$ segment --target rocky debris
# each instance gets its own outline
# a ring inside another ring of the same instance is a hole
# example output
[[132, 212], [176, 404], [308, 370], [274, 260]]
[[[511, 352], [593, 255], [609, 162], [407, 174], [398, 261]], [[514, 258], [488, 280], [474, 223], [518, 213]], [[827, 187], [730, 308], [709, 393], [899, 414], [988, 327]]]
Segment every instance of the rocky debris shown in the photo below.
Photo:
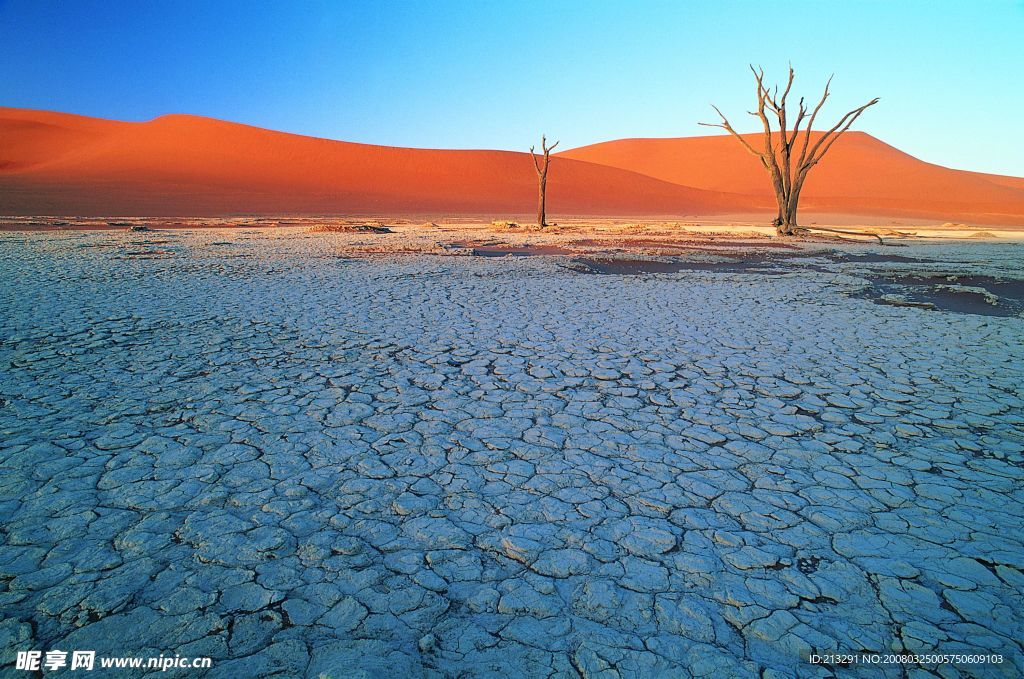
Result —
[[309, 233], [391, 233], [394, 231], [386, 226], [378, 224], [335, 224], [320, 224], [309, 227], [306, 231]]
[[[860, 259], [774, 276], [697, 267], [632, 276], [579, 276], [552, 258], [396, 257], [338, 260], [339, 244], [359, 240], [273, 230], [237, 232], [232, 240], [252, 256], [236, 258], [209, 233], [180, 231], [172, 259], [111, 258], [108, 247], [133, 247], [128, 235], [47, 233], [27, 240], [0, 235], [0, 467], [0, 607], [0, 646], [213, 657], [211, 676], [827, 676], [801, 659], [809, 650], [1003, 653], [1006, 664], [978, 669], [978, 676], [1024, 673], [1024, 540], [1024, 345], [1020, 318], [928, 313], [847, 296], [858, 288]], [[994, 276], [1021, 266], [1012, 246], [947, 244], [951, 258]]]

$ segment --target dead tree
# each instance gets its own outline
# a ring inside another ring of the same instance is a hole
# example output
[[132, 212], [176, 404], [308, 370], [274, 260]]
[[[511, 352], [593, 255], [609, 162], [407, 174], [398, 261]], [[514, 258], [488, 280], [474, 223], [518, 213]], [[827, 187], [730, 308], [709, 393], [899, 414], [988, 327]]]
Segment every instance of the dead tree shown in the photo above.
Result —
[[[757, 86], [757, 110], [748, 112], [761, 120], [763, 127], [763, 148], [759, 151], [734, 129], [716, 105], [712, 106], [721, 118], [722, 123], [699, 123], [703, 125], [723, 128], [738, 140], [751, 154], [757, 157], [769, 173], [778, 205], [778, 214], [774, 222], [778, 235], [793, 235], [797, 230], [797, 212], [800, 195], [808, 173], [821, 159], [834, 143], [866, 109], [878, 102], [878, 98], [846, 113], [834, 126], [811, 143], [812, 129], [818, 114], [829, 95], [830, 76], [819, 102], [810, 114], [801, 97], [791, 132], [787, 126], [787, 97], [794, 82], [794, 70], [790, 66], [787, 84], [779, 98], [777, 85], [770, 93], [764, 82], [764, 71], [751, 67]], [[777, 120], [777, 130], [773, 130], [770, 115]], [[806, 119], [806, 128], [800, 126]]]
[[537, 222], [539, 227], [543, 227], [547, 226], [546, 219], [546, 189], [548, 172], [550, 159], [549, 155], [552, 150], [560, 143], [557, 141], [549, 147], [546, 143], [546, 136], [542, 134], [542, 141], [543, 159], [542, 163], [538, 162], [538, 157], [534, 149], [534, 145], [529, 148], [538, 177], [539, 187], [539, 198]]

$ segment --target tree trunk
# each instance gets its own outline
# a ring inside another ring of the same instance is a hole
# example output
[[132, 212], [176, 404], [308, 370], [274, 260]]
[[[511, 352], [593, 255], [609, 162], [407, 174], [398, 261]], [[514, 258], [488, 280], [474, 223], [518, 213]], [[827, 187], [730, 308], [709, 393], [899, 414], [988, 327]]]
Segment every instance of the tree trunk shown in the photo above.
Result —
[[787, 210], [779, 220], [779, 222], [776, 226], [777, 230], [777, 235], [784, 236], [794, 236], [798, 227], [797, 222], [796, 209], [791, 210]]
[[777, 235], [791, 236], [795, 234], [798, 228], [797, 215], [800, 193], [802, 189], [803, 182], [806, 175], [799, 175], [790, 189], [789, 195], [780, 200], [779, 211], [780, 209], [780, 218], [777, 227]]
[[778, 209], [776, 218], [772, 223], [776, 227], [777, 235], [782, 236], [787, 236], [792, 235], [795, 228], [795, 211], [790, 209], [793, 202], [790, 195], [787, 194], [783, 186], [778, 182], [774, 182], [774, 185]]
[[542, 140], [541, 147], [543, 151], [543, 165], [539, 162], [533, 146], [530, 147], [530, 152], [537, 175], [539, 192], [538, 201], [538, 215], [537, 219], [538, 227], [542, 228], [547, 226], [546, 221], [546, 186], [548, 171], [550, 160], [550, 151], [557, 147], [559, 142], [556, 142], [549, 147], [546, 142], [546, 136], [542, 135]]
[[546, 221], [546, 211], [545, 207], [546, 197], [546, 171], [541, 178], [539, 184], [538, 224], [541, 228], [547, 226]]

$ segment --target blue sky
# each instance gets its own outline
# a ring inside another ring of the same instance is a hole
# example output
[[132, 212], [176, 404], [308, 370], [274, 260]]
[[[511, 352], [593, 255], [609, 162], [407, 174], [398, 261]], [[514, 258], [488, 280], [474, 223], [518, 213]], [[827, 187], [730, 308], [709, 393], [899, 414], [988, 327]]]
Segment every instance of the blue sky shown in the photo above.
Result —
[[1024, 175], [1024, 0], [901, 2], [578, 2], [507, 0], [395, 2], [213, 2], [0, 0], [0, 104], [141, 121], [166, 113], [194, 113], [305, 134], [372, 143], [427, 147], [527, 149], [544, 131], [566, 148], [609, 139], [707, 134], [697, 123], [715, 119], [709, 103], [717, 103], [740, 129], [755, 130], [749, 111], [753, 90], [747, 63], [762, 64], [770, 76], [781, 78], [790, 59], [797, 70], [797, 92], [816, 98], [829, 73], [835, 72], [829, 119], [877, 95], [883, 100], [863, 116], [857, 127], [927, 161], [966, 169]]

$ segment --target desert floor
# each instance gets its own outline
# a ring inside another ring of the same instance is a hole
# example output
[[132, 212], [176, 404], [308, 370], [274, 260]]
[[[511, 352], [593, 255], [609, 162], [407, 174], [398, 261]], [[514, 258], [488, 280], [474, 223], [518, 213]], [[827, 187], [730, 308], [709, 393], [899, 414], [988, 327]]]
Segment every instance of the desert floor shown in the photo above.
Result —
[[[0, 233], [0, 640], [5, 664], [21, 649], [93, 649], [100, 654], [212, 656], [212, 676], [832, 676], [836, 667], [809, 665], [808, 652], [1000, 653], [1004, 663], [945, 667], [943, 676], [1020, 676], [1024, 671], [1024, 296], [1024, 246], [1013, 240], [894, 239], [891, 243], [779, 242], [758, 231], [724, 238], [664, 224], [534, 232], [469, 225], [397, 226], [390, 232], [323, 233], [294, 228]], [[903, 676], [916, 665], [851, 666], [842, 676]]]

